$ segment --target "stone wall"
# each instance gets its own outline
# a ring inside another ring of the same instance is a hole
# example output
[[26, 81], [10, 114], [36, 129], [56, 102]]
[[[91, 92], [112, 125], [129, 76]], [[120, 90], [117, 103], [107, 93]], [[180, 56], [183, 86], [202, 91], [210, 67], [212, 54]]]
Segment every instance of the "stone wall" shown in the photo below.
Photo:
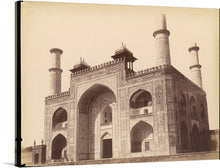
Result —
[[[147, 70], [139, 73], [133, 76], [129, 76], [126, 87], [128, 91], [126, 103], [127, 110], [128, 116], [131, 112], [129, 105], [129, 100], [132, 95], [137, 91], [141, 89], [148, 91], [152, 96], [152, 115], [145, 115], [129, 116], [128, 122], [130, 123], [127, 137], [130, 137], [130, 132], [134, 125], [141, 121], [143, 121], [149, 124], [153, 127], [153, 142], [152, 149], [146, 152], [138, 153], [131, 153], [130, 157], [147, 156], [166, 155], [170, 154], [170, 147], [169, 136], [173, 136], [172, 134], [170, 135], [168, 131], [168, 122], [170, 122], [168, 119], [168, 110], [170, 107], [170, 113], [172, 109], [172, 100], [168, 100], [169, 102], [167, 108], [167, 93], [166, 86], [169, 90], [169, 87], [171, 86], [167, 87], [164, 73], [164, 69], [162, 67], [159, 69], [156, 68], [152, 70]], [[128, 138], [128, 142], [130, 143], [130, 138]]]
[[[85, 159], [98, 159], [102, 158], [102, 140], [107, 134], [112, 140], [112, 148], [113, 158], [121, 158], [145, 156], [170, 155], [182, 151], [180, 129], [180, 123], [184, 121], [187, 125], [189, 129], [188, 134], [189, 147], [191, 143], [190, 135], [193, 124], [197, 124], [200, 130], [204, 129], [209, 130], [208, 122], [207, 105], [204, 91], [199, 88], [170, 65], [166, 65], [160, 66], [135, 73], [126, 74], [124, 60], [119, 60], [108, 64], [75, 73], [71, 75], [70, 90], [67, 92], [47, 97], [45, 101], [45, 142], [47, 146], [47, 160], [49, 161], [51, 157], [51, 147], [53, 139], [60, 133], [67, 139], [67, 146], [65, 147], [69, 161], [73, 161]], [[150, 143], [150, 150], [139, 152], [131, 152], [131, 134], [132, 130], [140, 121], [148, 124], [153, 128], [153, 133], [149, 141], [145, 140]], [[149, 115], [140, 113], [134, 114], [133, 110], [130, 106], [130, 99], [135, 92], [140, 90], [144, 90], [150, 93], [152, 97], [152, 104]], [[61, 107], [67, 111], [67, 128], [59, 130], [52, 130], [52, 118], [55, 111]], [[198, 110], [201, 110], [200, 106], [201, 102], [204, 106], [205, 118], [196, 120], [191, 120], [190, 96], [196, 99]], [[110, 106], [112, 110], [112, 123], [110, 127], [103, 127], [100, 123], [100, 113], [105, 106]], [[180, 100], [182, 93], [186, 96], [186, 107], [183, 109], [180, 106]], [[80, 112], [80, 107], [86, 106], [91, 104], [87, 113]], [[107, 91], [116, 97], [114, 101], [109, 99], [109, 96], [101, 93]], [[180, 113], [181, 110], [185, 110], [186, 114], [185, 116]], [[87, 100], [82, 103], [83, 99]], [[95, 98], [98, 94], [100, 96]]]
[[[112, 69], [118, 69], [118, 71], [111, 71], [111, 73], [103, 67], [93, 74], [96, 74], [96, 78], [92, 79], [90, 72], [87, 73], [85, 72], [79, 76], [75, 75], [71, 77], [71, 84], [70, 95], [76, 102], [75, 110], [77, 113], [77, 105], [81, 96], [88, 90], [97, 84], [100, 84], [108, 87], [116, 96], [115, 112], [113, 114], [113, 133], [112, 137], [113, 141], [113, 157], [125, 157], [138, 156], [141, 154], [131, 154], [131, 141], [130, 137], [131, 131], [134, 125], [141, 121], [144, 121], [152, 126], [154, 130], [153, 140], [153, 144], [150, 151], [144, 153], [144, 156], [155, 155], [167, 155], [176, 152], [175, 147], [175, 133], [174, 110], [172, 87], [173, 89], [172, 82], [165, 80], [164, 72], [164, 68], [159, 69], [155, 69], [155, 71], [150, 71], [150, 73], [138, 74], [138, 76], [130, 76], [127, 79], [125, 72], [123, 68], [124, 64], [119, 62], [120, 63], [112, 65]], [[131, 116], [131, 110], [129, 106], [130, 97], [139, 89], [141, 89], [151, 92], [153, 104], [152, 109], [152, 115], [143, 115]], [[96, 153], [102, 149], [101, 148], [97, 148]], [[100, 158], [99, 153], [95, 158]], [[77, 132], [74, 135], [79, 136]], [[100, 137], [96, 137], [96, 139], [100, 139]], [[79, 130], [78, 126], [77, 128], [78, 132]], [[79, 123], [76, 125], [80, 126]]]
[[[174, 117], [175, 115], [176, 138], [177, 139], [176, 144], [177, 148], [177, 152], [188, 152], [192, 151], [192, 130], [194, 125], [198, 126], [199, 131], [208, 130], [209, 130], [208, 116], [207, 107], [206, 96], [205, 92], [191, 81], [185, 77], [179, 72], [174, 68], [172, 68], [171, 71], [168, 71], [166, 76], [172, 79], [173, 87]], [[180, 126], [183, 122], [187, 125], [188, 133], [188, 149], [183, 149], [181, 142], [181, 135]], [[197, 115], [196, 119], [192, 117], [193, 109], [192, 111], [192, 106], [196, 106], [196, 115]], [[204, 108], [204, 115], [202, 118], [201, 115], [202, 105]], [[192, 104], [192, 99], [196, 102]]]

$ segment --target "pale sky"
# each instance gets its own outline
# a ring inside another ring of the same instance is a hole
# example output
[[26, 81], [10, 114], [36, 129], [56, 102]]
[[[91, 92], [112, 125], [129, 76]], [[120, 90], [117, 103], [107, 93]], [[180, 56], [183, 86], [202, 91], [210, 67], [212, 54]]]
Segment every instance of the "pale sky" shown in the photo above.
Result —
[[155, 24], [157, 20], [157, 16], [162, 13], [166, 14], [167, 22], [167, 27], [170, 32], [170, 46], [171, 62], [173, 66], [186, 76], [189, 77], [190, 71], [189, 72], [190, 61], [188, 49], [192, 43], [196, 42], [200, 48], [199, 53], [199, 59], [202, 69], [203, 87], [207, 94], [208, 109], [210, 129], [219, 129], [219, 101], [218, 96], [219, 90], [218, 67], [219, 45], [218, 40], [219, 36], [218, 23], [218, 9], [173, 8], [137, 6], [96, 5], [64, 3], [26, 2], [22, 4], [22, 103], [22, 134], [23, 142], [22, 147], [33, 145], [34, 138], [39, 145], [44, 135], [44, 98], [48, 96], [49, 88], [49, 74], [48, 70], [50, 65], [49, 59], [50, 54], [49, 49], [56, 47], [64, 51], [61, 57], [62, 79], [62, 91], [67, 91], [70, 83], [70, 70], [79, 60], [82, 56], [89, 65], [95, 65], [110, 61], [114, 51], [120, 47], [122, 42], [126, 44], [127, 48], [131, 51], [138, 60], [133, 64], [136, 71], [155, 66], [155, 44], [152, 34], [155, 30]]

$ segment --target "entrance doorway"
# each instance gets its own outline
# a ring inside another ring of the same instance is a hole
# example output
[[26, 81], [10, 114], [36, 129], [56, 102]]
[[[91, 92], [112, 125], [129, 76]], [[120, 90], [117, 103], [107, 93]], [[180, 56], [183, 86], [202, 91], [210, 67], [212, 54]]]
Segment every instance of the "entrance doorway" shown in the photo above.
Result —
[[104, 139], [103, 142], [103, 158], [112, 158], [112, 139]]
[[34, 156], [34, 164], [38, 164], [39, 162], [39, 154], [37, 152]]

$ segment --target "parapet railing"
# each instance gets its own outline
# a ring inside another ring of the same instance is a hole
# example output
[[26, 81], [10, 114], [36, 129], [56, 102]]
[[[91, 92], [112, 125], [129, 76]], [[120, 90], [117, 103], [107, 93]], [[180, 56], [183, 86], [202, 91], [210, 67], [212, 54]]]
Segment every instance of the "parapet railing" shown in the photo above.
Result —
[[74, 76], [84, 73], [85, 73], [95, 70], [100, 69], [104, 67], [106, 67], [110, 65], [111, 65], [124, 61], [124, 58], [121, 58], [117, 59], [107, 62], [97, 65], [93, 66], [92, 67], [77, 71], [71, 74], [71, 77]]
[[130, 116], [130, 118], [134, 119], [135, 118], [148, 117], [152, 117], [153, 116], [153, 112], [150, 113], [142, 114], [133, 115], [132, 113]]
[[70, 95], [70, 91], [66, 91], [64, 92], [63, 92], [53, 95], [48, 96], [44, 99], [47, 100], [61, 97], [68, 96]]
[[161, 65], [153, 67], [143, 70], [138, 71], [136, 72], [132, 72], [128, 74], [127, 75], [127, 79], [143, 75], [154, 72], [164, 69], [165, 69], [171, 66], [172, 65], [166, 64], [162, 65]]
[[62, 129], [66, 129], [67, 127], [67, 122], [65, 121], [66, 122], [57, 123], [54, 128], [51, 129], [54, 131], [61, 130]]

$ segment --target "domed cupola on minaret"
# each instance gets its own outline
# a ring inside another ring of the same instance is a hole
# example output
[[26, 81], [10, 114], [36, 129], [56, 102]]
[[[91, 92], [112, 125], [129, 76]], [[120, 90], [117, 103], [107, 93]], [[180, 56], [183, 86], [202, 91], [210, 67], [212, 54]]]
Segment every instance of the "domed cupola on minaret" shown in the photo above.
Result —
[[138, 59], [134, 57], [132, 52], [127, 49], [126, 47], [127, 46], [122, 43], [122, 45], [119, 49], [115, 50], [115, 55], [111, 56], [114, 60], [119, 59], [124, 59], [125, 61], [125, 67], [126, 73], [129, 73], [134, 72], [133, 69], [133, 62]]

